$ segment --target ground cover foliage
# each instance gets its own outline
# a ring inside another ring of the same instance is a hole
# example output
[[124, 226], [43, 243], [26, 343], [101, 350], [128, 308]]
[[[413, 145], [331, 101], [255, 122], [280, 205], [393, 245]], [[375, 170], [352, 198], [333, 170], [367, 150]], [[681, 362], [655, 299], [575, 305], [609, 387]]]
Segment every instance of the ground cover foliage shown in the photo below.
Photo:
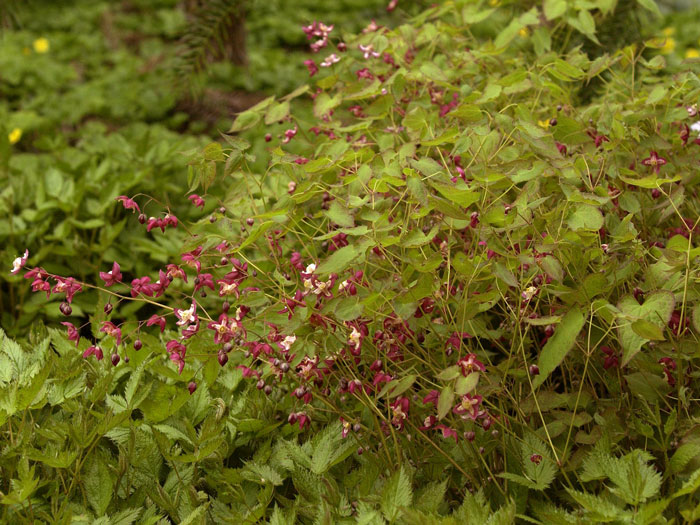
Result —
[[[178, 177], [164, 198], [162, 177], [145, 177], [152, 186], [134, 191], [127, 184], [94, 196], [98, 236], [118, 217], [128, 235], [94, 248], [94, 274], [51, 265], [41, 253], [24, 256], [21, 242], [29, 234], [13, 235], [13, 287], [34, 290], [34, 311], [49, 299], [63, 324], [38, 324], [14, 338], [0, 332], [0, 423], [2, 423], [2, 519], [18, 522], [174, 523], [691, 523], [699, 519], [700, 443], [697, 419], [697, 334], [699, 333], [697, 156], [700, 151], [698, 43], [685, 27], [698, 12], [662, 14], [653, 2], [443, 2], [400, 25], [368, 21], [354, 36], [317, 19], [303, 28], [318, 53], [304, 55], [307, 85], [267, 99], [239, 115], [223, 138], [204, 145], [199, 138], [174, 138], [166, 128], [157, 157]], [[105, 132], [82, 122], [77, 131], [95, 151], [110, 151], [151, 126]], [[38, 170], [56, 168], [56, 158], [32, 152], [25, 156]], [[134, 257], [140, 238], [161, 247], [161, 257]], [[181, 140], [198, 140], [185, 158], [174, 154]], [[638, 25], [615, 19], [634, 10]], [[88, 255], [77, 246], [66, 258]]]

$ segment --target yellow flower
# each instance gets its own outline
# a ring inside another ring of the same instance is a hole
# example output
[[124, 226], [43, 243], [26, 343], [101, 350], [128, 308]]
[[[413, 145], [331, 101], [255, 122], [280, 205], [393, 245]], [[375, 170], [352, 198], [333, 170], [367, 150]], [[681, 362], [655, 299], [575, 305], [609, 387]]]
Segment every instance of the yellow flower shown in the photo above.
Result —
[[21, 138], [22, 134], [22, 130], [19, 128], [15, 128], [8, 134], [8, 139], [11, 144], [16, 144]]
[[696, 58], [700, 57], [700, 52], [696, 49], [692, 48], [688, 48], [685, 53], [685, 57], [688, 58]]
[[675, 49], [676, 44], [675, 40], [671, 37], [670, 36], [665, 39], [665, 40], [663, 44], [659, 49], [662, 54], [668, 54], [672, 53]]
[[518, 33], [522, 38], [526, 38], [529, 36], [530, 32], [528, 28], [526, 27], [524, 27], [520, 29]]
[[44, 53], [48, 52], [50, 47], [49, 42], [46, 38], [39, 38], [39, 39], [34, 40], [33, 45], [35, 52], [40, 53]]
[[547, 128], [550, 126], [550, 120], [548, 119], [544, 120], [538, 120], [538, 125], [546, 129]]

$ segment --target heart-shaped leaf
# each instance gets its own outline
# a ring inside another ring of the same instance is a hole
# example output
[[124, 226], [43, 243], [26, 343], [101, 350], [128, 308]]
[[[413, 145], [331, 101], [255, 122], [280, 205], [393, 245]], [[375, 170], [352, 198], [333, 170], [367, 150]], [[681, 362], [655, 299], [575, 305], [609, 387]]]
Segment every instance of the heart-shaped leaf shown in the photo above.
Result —
[[[633, 296], [626, 296], [619, 302], [618, 306], [624, 318], [619, 321], [618, 334], [623, 351], [621, 366], [626, 365], [640, 350], [643, 345], [650, 340], [656, 339], [670, 320], [675, 306], [675, 301], [673, 293], [666, 291], [658, 291], [648, 295], [643, 304], [639, 304]], [[652, 324], [659, 329], [655, 331], [648, 326]], [[639, 324], [640, 320], [645, 322]]]

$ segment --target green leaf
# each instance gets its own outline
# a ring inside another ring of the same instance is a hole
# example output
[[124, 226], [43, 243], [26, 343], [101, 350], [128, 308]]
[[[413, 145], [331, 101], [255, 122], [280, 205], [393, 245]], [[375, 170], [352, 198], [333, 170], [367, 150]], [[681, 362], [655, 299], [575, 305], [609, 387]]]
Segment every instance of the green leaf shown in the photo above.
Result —
[[104, 515], [113, 495], [114, 489], [110, 473], [106, 463], [97, 452], [91, 455], [83, 474], [83, 484], [87, 499], [90, 505], [98, 516]]
[[637, 3], [654, 14], [661, 19], [662, 14], [658, 6], [654, 0], [637, 0]]
[[596, 207], [590, 205], [578, 203], [574, 208], [568, 219], [568, 223], [572, 230], [576, 231], [583, 230], [588, 230], [597, 231], [604, 226], [604, 220], [602, 212]]
[[364, 260], [365, 249], [367, 248], [367, 244], [359, 243], [355, 243], [341, 248], [335, 252], [317, 267], [316, 272], [319, 276], [332, 273], [339, 273], [353, 264], [361, 264]]
[[451, 384], [444, 386], [441, 392], [438, 400], [437, 409], [437, 416], [440, 421], [443, 418], [449, 413], [452, 408], [454, 403], [454, 399], [455, 395], [454, 390]]
[[405, 508], [410, 506], [412, 501], [412, 490], [410, 480], [402, 466], [398, 471], [394, 473], [384, 486], [381, 497], [381, 509], [385, 518], [391, 522], [395, 521], [400, 515], [401, 508]]
[[567, 5], [566, 0], [544, 0], [543, 7], [543, 11], [547, 20], [553, 20], [560, 17], [565, 13], [567, 9]]
[[[646, 296], [644, 302], [641, 306], [633, 296], [626, 296], [618, 303], [618, 308], [624, 317], [618, 321], [618, 335], [623, 351], [621, 366], [628, 364], [646, 342], [652, 338], [648, 336], [658, 337], [659, 333], [670, 320], [675, 304], [674, 293], [667, 291], [657, 291]], [[648, 324], [654, 324], [659, 330], [654, 332], [649, 328]], [[639, 320], [647, 321], [646, 323], [634, 325]]]
[[631, 327], [634, 332], [641, 337], [648, 340], [665, 340], [662, 329], [656, 324], [650, 322], [643, 319], [640, 319], [632, 323]]
[[325, 214], [332, 222], [340, 226], [349, 228], [350, 227], [354, 227], [354, 218], [350, 212], [336, 200], [334, 200]]
[[585, 322], [585, 316], [579, 308], [574, 308], [566, 314], [557, 327], [554, 334], [545, 345], [540, 354], [538, 361], [538, 365], [540, 374], [536, 376], [533, 381], [533, 387], [535, 388], [541, 385], [546, 379], [561, 363], [574, 345], [577, 337]]
[[284, 101], [274, 105], [265, 113], [264, 124], [269, 125], [282, 121], [289, 115], [290, 111], [290, 105], [288, 101]]
[[462, 396], [470, 392], [475, 389], [478, 384], [480, 376], [478, 372], [472, 372], [465, 377], [463, 376], [458, 377], [455, 383], [455, 393], [460, 396]]
[[700, 443], [696, 442], [690, 442], [682, 444], [678, 447], [668, 463], [673, 473], [681, 472], [692, 460], [700, 455]]

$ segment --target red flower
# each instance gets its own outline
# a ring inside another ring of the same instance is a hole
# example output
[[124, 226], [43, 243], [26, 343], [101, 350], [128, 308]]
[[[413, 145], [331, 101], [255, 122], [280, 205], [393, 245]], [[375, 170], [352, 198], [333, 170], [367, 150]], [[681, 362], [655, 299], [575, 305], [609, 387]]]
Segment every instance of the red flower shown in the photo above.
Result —
[[117, 346], [121, 344], [121, 330], [115, 325], [109, 321], [105, 321], [100, 329], [100, 332], [103, 332], [110, 336], [116, 338]]
[[204, 287], [208, 287], [212, 290], [215, 290], [215, 286], [212, 274], [206, 273], [201, 273], [195, 280], [195, 285], [194, 290], [195, 292], [199, 290]]
[[138, 205], [133, 199], [129, 198], [123, 195], [118, 197], [114, 200], [121, 201], [122, 203], [124, 208], [126, 209], [130, 209], [135, 210], [131, 213], [137, 211], [140, 213], [140, 209]]
[[658, 174], [661, 166], [665, 165], [668, 162], [663, 158], [658, 156], [657, 152], [652, 150], [649, 157], [643, 160], [642, 163], [647, 166], [651, 166], [656, 174]]
[[66, 292], [66, 302], [71, 303], [75, 293], [82, 291], [82, 285], [72, 277], [64, 278], [58, 276], [54, 276], [57, 283], [53, 288], [52, 292], [57, 293]]
[[448, 339], [446, 343], [446, 352], [448, 355], [452, 353], [453, 350], [459, 350], [461, 344], [463, 339], [472, 337], [471, 335], [465, 332], [454, 332]]
[[406, 418], [407, 418], [410, 406], [410, 402], [408, 398], [402, 396], [397, 398], [391, 405], [391, 411], [392, 415], [391, 422], [397, 430], [402, 430], [404, 426]]
[[199, 274], [201, 270], [201, 264], [199, 260], [199, 256], [201, 255], [203, 247], [199, 246], [193, 251], [182, 254], [181, 258], [187, 265], [195, 268]]
[[460, 403], [452, 409], [454, 413], [460, 415], [465, 419], [470, 419], [475, 420], [487, 413], [479, 408], [482, 401], [482, 397], [478, 395], [465, 394], [462, 398]]
[[140, 294], [150, 297], [154, 296], [156, 286], [151, 281], [150, 277], [146, 276], [145, 277], [134, 279], [131, 284], [132, 286], [131, 292], [132, 297], [136, 297]]
[[436, 390], [431, 390], [422, 400], [423, 404], [433, 403], [436, 407], [439, 397], [439, 392]]
[[165, 330], [166, 324], [166, 319], [161, 316], [155, 314], [150, 317], [146, 323], [146, 326], [159, 325], [161, 333]]
[[443, 437], [446, 438], [450, 437], [454, 438], [456, 444], [458, 441], [458, 437], [457, 432], [453, 429], [443, 424], [440, 424], [435, 427], [436, 429], [440, 429], [442, 432]]
[[485, 370], [485, 366], [478, 360], [476, 354], [471, 353], [464, 357], [458, 360], [457, 364], [461, 367], [462, 375], [466, 377], [469, 373], [477, 371], [482, 372]]
[[105, 282], [105, 286], [108, 287], [112, 286], [114, 284], [121, 282], [122, 278], [122, 275], [120, 271], [120, 267], [118, 263], [114, 261], [112, 268], [109, 272], [99, 272], [100, 278]]
[[62, 324], [67, 327], [67, 338], [71, 341], [75, 341], [77, 348], [80, 337], [79, 331], [77, 329], [72, 323], [68, 322], [62, 322]]
[[318, 73], [319, 69], [315, 63], [313, 59], [308, 59], [303, 62], [304, 64], [307, 68], [309, 72], [309, 76], [312, 77], [316, 74]]
[[103, 353], [101, 349], [99, 347], [95, 346], [90, 346], [89, 348], [85, 350], [82, 356], [84, 358], [86, 358], [92, 355], [94, 355], [98, 361], [102, 360], [103, 358]]
[[194, 207], [199, 207], [204, 208], [205, 204], [205, 202], [203, 198], [196, 194], [191, 195], [187, 198], [196, 206]]

